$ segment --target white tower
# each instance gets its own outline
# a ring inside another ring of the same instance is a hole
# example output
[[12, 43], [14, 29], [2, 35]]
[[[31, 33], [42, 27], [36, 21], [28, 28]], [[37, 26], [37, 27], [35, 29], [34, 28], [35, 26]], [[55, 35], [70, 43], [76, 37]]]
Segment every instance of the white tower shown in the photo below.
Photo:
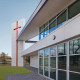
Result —
[[25, 42], [23, 41], [17, 40], [17, 38], [19, 34], [23, 28], [25, 24], [25, 19], [20, 19], [22, 20], [17, 21], [12, 24], [12, 66], [24, 66], [23, 58], [21, 54], [21, 53], [24, 49], [24, 46]]

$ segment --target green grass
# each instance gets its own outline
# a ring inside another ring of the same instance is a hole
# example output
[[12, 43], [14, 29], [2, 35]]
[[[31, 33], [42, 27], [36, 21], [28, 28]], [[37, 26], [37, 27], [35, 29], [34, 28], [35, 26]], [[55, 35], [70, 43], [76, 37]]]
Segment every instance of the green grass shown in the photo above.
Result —
[[18, 67], [6, 66], [0, 65], [0, 80], [5, 80], [7, 75], [19, 74], [24, 73], [32, 73], [32, 71], [22, 67]]

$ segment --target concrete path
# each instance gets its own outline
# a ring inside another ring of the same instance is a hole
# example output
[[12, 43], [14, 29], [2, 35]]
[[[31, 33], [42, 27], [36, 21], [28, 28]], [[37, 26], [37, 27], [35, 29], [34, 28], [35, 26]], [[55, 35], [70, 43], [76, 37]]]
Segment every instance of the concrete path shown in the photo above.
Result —
[[6, 80], [51, 80], [49, 79], [44, 77], [38, 74], [38, 69], [37, 68], [29, 67], [24, 67], [26, 68], [34, 71], [34, 73], [28, 73], [20, 74], [12, 75], [8, 75], [6, 78]]

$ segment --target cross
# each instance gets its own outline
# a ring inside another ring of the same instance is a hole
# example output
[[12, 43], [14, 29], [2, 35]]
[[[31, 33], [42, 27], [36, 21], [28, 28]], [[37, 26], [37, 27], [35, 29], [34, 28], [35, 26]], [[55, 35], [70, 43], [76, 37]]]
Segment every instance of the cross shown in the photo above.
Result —
[[18, 36], [18, 28], [21, 28], [21, 26], [19, 27], [18, 25], [18, 21], [16, 21], [16, 28], [12, 30], [16, 30], [16, 39]]
[[[18, 40], [16, 40], [16, 66], [18, 66]], [[16, 28], [12, 30], [16, 30], [16, 39], [18, 36], [18, 28], [22, 28], [20, 27], [22, 26], [18, 27], [18, 20], [16, 23]]]

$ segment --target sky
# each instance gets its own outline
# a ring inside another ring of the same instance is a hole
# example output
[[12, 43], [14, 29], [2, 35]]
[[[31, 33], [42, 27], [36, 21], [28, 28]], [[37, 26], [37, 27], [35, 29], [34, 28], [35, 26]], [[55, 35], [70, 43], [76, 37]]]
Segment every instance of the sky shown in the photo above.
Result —
[[11, 25], [13, 22], [17, 22], [16, 21], [24, 18], [26, 21], [27, 23], [27, 19], [28, 20], [35, 9], [40, 1], [41, 0], [0, 0], [0, 53], [3, 52], [8, 53], [9, 56], [11, 56]]

